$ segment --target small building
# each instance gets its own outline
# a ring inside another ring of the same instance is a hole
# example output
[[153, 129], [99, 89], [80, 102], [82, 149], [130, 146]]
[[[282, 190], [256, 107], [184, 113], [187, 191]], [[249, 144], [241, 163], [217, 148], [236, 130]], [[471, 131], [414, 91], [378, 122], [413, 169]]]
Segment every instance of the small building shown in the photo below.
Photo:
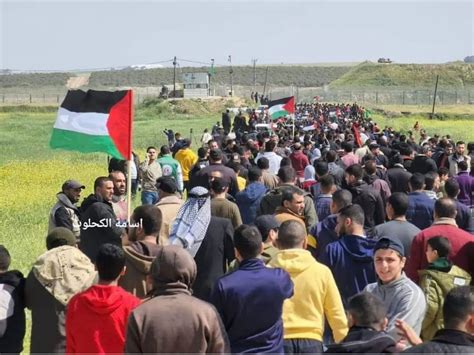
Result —
[[184, 98], [190, 98], [209, 97], [209, 78], [208, 73], [184, 73], [183, 76]]

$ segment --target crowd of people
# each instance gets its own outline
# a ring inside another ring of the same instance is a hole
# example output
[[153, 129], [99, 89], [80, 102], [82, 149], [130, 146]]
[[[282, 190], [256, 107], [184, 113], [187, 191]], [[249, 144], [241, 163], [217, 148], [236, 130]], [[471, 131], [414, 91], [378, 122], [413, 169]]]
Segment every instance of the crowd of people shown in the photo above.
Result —
[[[234, 118], [228, 110], [210, 131], [206, 129], [198, 143], [166, 129], [168, 145], [148, 147], [142, 163], [135, 154], [129, 172], [124, 161], [110, 160], [107, 175], [95, 179], [92, 193], [79, 204], [85, 185], [75, 180], [65, 180], [50, 213], [45, 252], [38, 257], [26, 278], [18, 271], [9, 269], [11, 258], [6, 246], [0, 246], [0, 353], [21, 353], [26, 329], [25, 307], [31, 310], [31, 353], [108, 353], [208, 352], [217, 353], [372, 353], [384, 352], [437, 353], [474, 352], [474, 288], [470, 286], [474, 270], [474, 168], [474, 143], [452, 140], [450, 136], [431, 135], [417, 123], [406, 135], [389, 127], [379, 127], [358, 104], [305, 103], [296, 105], [296, 115], [271, 122], [266, 111], [239, 112]], [[131, 180], [133, 196], [140, 191], [142, 204], [127, 215], [127, 179]], [[260, 130], [257, 124], [265, 122], [267, 128]]]

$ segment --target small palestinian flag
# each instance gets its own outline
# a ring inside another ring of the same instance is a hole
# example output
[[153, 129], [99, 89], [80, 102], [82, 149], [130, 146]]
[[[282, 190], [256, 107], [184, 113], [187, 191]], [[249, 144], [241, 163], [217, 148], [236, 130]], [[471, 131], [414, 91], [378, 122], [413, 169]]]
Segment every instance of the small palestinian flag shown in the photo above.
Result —
[[268, 104], [268, 112], [271, 118], [274, 119], [287, 116], [287, 115], [295, 112], [295, 103], [294, 96], [290, 97], [289, 97], [271, 101]]
[[50, 143], [51, 148], [57, 148], [87, 153], [92, 152], [105, 152], [116, 158], [127, 160], [131, 159], [132, 133], [132, 90], [110, 92], [89, 90], [85, 92], [81, 90], [70, 90], [67, 94], [63, 102], [59, 108]]

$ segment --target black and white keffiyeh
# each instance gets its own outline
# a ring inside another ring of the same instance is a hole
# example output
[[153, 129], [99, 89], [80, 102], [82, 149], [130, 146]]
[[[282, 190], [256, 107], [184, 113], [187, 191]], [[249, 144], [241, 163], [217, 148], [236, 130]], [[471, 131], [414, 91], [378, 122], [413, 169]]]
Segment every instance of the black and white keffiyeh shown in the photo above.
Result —
[[209, 192], [206, 188], [199, 186], [192, 188], [188, 195], [188, 199], [180, 209], [174, 222], [171, 231], [169, 240], [171, 245], [177, 245], [181, 246], [189, 252], [194, 258], [197, 253], [207, 232], [211, 217], [211, 205]]

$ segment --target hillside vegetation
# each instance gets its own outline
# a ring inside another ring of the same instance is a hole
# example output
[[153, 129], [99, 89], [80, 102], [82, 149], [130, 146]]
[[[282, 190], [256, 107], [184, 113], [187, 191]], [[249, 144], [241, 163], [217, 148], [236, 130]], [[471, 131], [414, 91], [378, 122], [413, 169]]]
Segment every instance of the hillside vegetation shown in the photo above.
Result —
[[[357, 65], [338, 65], [334, 64], [316, 65], [303, 64], [299, 65], [278, 65], [268, 66], [267, 85], [273, 87], [283, 87], [294, 86], [302, 88], [329, 86], [331, 90], [359, 89], [398, 90], [412, 89], [432, 89], [436, 80], [436, 75], [440, 75], [439, 84], [440, 90], [474, 90], [474, 64], [459, 62], [444, 64], [382, 64], [365, 62]], [[86, 88], [107, 89], [122, 87], [158, 87], [164, 84], [173, 84], [173, 68], [167, 68], [136, 70], [131, 69], [91, 72]], [[32, 74], [18, 74], [0, 75], [0, 93], [14, 92], [19, 93], [38, 89], [51, 91], [55, 88], [64, 90], [69, 79], [77, 75], [70, 73], [34, 73]], [[233, 85], [252, 87], [254, 79], [254, 69], [250, 66], [234, 66], [233, 71]], [[229, 67], [215, 67], [215, 74], [212, 78], [212, 83], [217, 84], [229, 85], [230, 81]], [[177, 67], [176, 82], [181, 83], [183, 73], [207, 72], [209, 67]], [[264, 85], [267, 66], [256, 66], [256, 83], [260, 88]]]
[[354, 67], [329, 85], [331, 89], [352, 88], [384, 88], [389, 89], [412, 88], [433, 88], [435, 84], [437, 75], [439, 75], [439, 87], [448, 87], [454, 89], [470, 89], [474, 88], [474, 64], [458, 62], [454, 63], [430, 65], [431, 64], [379, 64], [366, 62]]
[[[326, 85], [335, 80], [350, 70], [350, 67], [342, 66], [268, 66], [267, 82], [272, 85], [277, 86], [295, 85], [303, 87], [320, 86]], [[160, 69], [104, 71], [92, 73], [89, 82], [89, 86], [154, 86], [171, 83], [173, 82], [173, 68], [162, 68]], [[238, 66], [233, 68], [233, 81], [234, 85], [252, 86], [254, 81], [254, 72], [253, 67], [247, 66]], [[228, 84], [230, 80], [229, 67], [216, 67], [212, 82], [220, 84]], [[209, 68], [203, 67], [200, 68], [192, 67], [177, 69], [177, 81], [181, 82], [183, 73], [207, 72]], [[265, 81], [266, 67], [260, 66], [256, 68], [256, 81], [257, 85], [263, 85]]]
[[66, 73], [31, 73], [27, 74], [16, 74], [0, 75], [0, 88], [12, 88], [16, 87], [27, 88], [33, 88], [44, 87], [53, 86], [51, 87], [60, 86], [64, 86], [71, 75], [72, 74]]

